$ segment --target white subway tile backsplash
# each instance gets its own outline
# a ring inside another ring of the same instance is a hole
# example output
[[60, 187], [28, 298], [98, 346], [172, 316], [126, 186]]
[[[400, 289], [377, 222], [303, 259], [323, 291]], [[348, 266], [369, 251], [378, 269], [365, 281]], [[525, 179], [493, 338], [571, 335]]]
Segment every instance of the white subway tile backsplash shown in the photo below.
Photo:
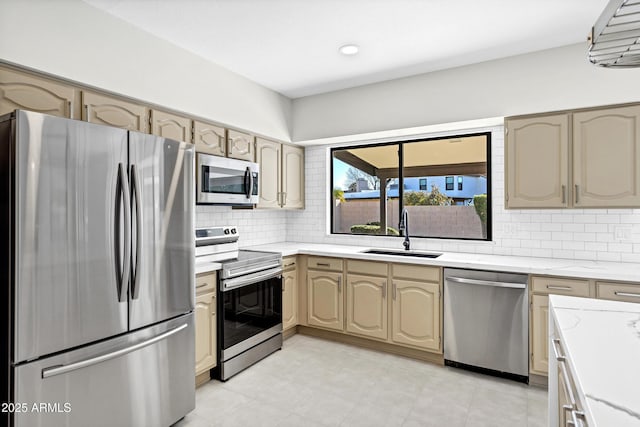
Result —
[[[492, 140], [493, 242], [448, 241], [437, 239], [411, 238], [412, 246], [417, 249], [445, 251], [456, 251], [502, 255], [519, 255], [587, 260], [638, 262], [640, 257], [640, 209], [558, 209], [504, 210], [504, 145], [503, 128], [492, 128]], [[345, 244], [402, 248], [400, 239], [340, 235], [332, 236], [328, 234], [328, 169], [329, 155], [327, 146], [312, 146], [306, 148], [306, 210], [298, 212], [287, 212], [286, 219], [287, 240], [320, 243]], [[618, 231], [618, 236], [628, 236], [629, 240], [616, 241], [616, 229], [622, 225], [632, 228], [629, 233]]]
[[[426, 250], [577, 259], [626, 262], [640, 262], [640, 209], [572, 209], [504, 210], [504, 149], [503, 128], [492, 128], [492, 142], [493, 242], [488, 242], [411, 238], [412, 248]], [[401, 238], [341, 235], [328, 235], [329, 202], [328, 187], [330, 183], [328, 173], [329, 155], [327, 146], [310, 146], [305, 149], [305, 209], [300, 211], [258, 210], [233, 210], [229, 207], [209, 206], [196, 206], [196, 223], [198, 227], [214, 225], [238, 225], [241, 229], [241, 246], [287, 241], [333, 244], [348, 244], [364, 246], [402, 248]]]

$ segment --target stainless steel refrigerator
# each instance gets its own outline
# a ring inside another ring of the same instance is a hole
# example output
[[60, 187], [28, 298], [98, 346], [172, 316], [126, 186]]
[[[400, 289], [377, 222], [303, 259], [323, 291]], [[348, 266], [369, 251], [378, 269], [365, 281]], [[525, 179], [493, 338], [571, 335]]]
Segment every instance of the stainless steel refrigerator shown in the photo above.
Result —
[[194, 153], [191, 144], [109, 127], [18, 110], [0, 119], [0, 235], [0, 257], [3, 279], [0, 298], [2, 337], [2, 400], [4, 421], [15, 426], [170, 426], [195, 407], [194, 372]]

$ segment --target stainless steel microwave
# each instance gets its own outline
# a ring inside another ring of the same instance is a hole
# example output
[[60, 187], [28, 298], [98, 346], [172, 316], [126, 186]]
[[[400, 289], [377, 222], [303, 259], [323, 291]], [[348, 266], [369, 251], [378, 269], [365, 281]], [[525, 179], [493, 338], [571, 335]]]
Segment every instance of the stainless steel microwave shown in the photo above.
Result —
[[200, 153], [196, 153], [196, 204], [251, 205], [258, 203], [259, 195], [259, 167], [257, 163]]

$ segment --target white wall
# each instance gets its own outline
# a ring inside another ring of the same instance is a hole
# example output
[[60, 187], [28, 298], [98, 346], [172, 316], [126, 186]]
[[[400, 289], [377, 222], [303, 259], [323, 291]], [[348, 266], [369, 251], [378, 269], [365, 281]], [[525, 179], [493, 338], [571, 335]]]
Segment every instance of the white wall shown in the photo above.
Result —
[[[537, 210], [504, 210], [504, 140], [502, 126], [489, 129], [474, 129], [470, 131], [492, 130], [492, 142], [493, 242], [478, 242], [432, 239], [412, 238], [412, 247], [418, 249], [493, 254], [627, 262], [640, 262], [640, 209], [598, 210], [591, 209]], [[317, 243], [362, 245], [376, 247], [391, 247], [402, 250], [402, 238], [386, 237], [335, 235], [327, 235], [329, 193], [328, 150], [326, 146], [306, 147], [306, 210], [298, 212], [292, 211], [287, 213], [287, 240]]]
[[297, 99], [293, 101], [293, 141], [301, 141], [454, 122], [627, 102], [640, 102], [640, 69], [604, 69], [590, 64], [586, 58], [587, 42], [578, 44], [405, 78]]
[[160, 39], [79, 0], [0, 0], [0, 59], [149, 102], [213, 120], [234, 127], [251, 131], [269, 137], [285, 141], [290, 141], [291, 100], [283, 96]]

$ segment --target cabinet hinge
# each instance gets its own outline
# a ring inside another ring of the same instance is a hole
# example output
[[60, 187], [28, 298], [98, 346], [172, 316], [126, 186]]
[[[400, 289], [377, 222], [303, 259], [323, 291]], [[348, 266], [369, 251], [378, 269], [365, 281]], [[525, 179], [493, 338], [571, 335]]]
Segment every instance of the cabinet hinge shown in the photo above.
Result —
[[191, 139], [192, 143], [196, 144], [195, 143], [195, 128], [193, 127], [191, 127]]
[[152, 132], [152, 114], [150, 113], [148, 117], [149, 131], [151, 134]]
[[509, 200], [509, 193], [507, 192], [505, 196], [507, 203]]
[[530, 359], [532, 363], [533, 361], [533, 353], [530, 353]]
[[533, 311], [533, 304], [534, 303], [530, 302], [530, 310]]
[[508, 134], [508, 128], [505, 128], [505, 135]]

